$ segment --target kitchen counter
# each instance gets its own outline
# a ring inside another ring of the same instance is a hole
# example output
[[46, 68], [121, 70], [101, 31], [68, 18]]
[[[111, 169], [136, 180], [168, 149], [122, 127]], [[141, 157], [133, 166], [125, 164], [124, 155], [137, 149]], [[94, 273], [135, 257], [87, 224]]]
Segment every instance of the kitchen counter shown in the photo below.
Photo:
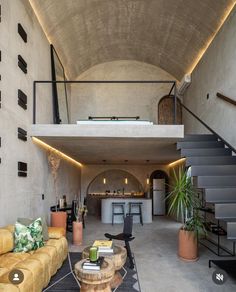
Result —
[[[120, 199], [114, 196], [111, 198], [102, 198], [101, 203], [101, 217], [102, 223], [112, 223], [112, 203], [115, 202], [125, 202], [125, 213], [127, 213], [128, 212], [129, 202], [134, 202], [138, 201], [143, 203], [142, 206], [143, 223], [152, 223], [152, 200], [150, 199], [139, 197], [135, 197], [127, 198], [126, 196], [122, 196]], [[114, 223], [123, 223], [123, 219], [122, 216], [115, 216]], [[133, 222], [135, 223], [139, 223], [139, 216], [134, 216], [133, 218]]]

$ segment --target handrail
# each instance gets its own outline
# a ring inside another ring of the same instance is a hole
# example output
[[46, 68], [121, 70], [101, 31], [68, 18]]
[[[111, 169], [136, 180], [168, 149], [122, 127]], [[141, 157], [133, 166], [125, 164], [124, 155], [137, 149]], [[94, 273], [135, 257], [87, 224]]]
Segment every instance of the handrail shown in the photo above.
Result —
[[[174, 80], [36, 80], [34, 81], [33, 82], [33, 124], [36, 124], [36, 88], [37, 84], [50, 84], [54, 85], [63, 83], [64, 84], [117, 84], [170, 84], [171, 86], [171, 90], [170, 88], [169, 94], [169, 96], [174, 89], [173, 101], [174, 99], [173, 116], [173, 122], [176, 126], [177, 116], [177, 96], [176, 81]], [[55, 111], [53, 117], [55, 122]], [[56, 107], [55, 103], [53, 106]]]
[[221, 99], [235, 106], [236, 106], [236, 100], [234, 100], [218, 92], [217, 92], [216, 96]]
[[209, 126], [195, 114], [188, 108], [184, 105], [185, 104], [180, 103], [181, 106], [195, 118], [211, 132], [216, 136], [230, 149], [235, 153], [236, 153], [236, 149], [231, 145], [222, 137]]

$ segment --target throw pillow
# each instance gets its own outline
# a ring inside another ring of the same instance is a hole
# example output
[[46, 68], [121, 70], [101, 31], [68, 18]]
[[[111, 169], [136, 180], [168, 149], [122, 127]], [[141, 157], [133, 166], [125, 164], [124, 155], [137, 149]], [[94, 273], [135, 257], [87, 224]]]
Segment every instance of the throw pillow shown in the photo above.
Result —
[[[40, 217], [42, 222], [42, 226], [43, 240], [45, 241], [49, 240], [48, 227], [46, 221], [44, 217]], [[31, 224], [34, 220], [35, 219], [25, 218], [18, 218], [17, 221], [22, 224], [27, 226]]]
[[30, 231], [31, 235], [34, 240], [34, 243], [33, 250], [35, 250], [43, 246], [44, 246], [42, 230], [42, 223], [41, 218], [38, 218], [27, 227], [31, 230]]
[[16, 222], [15, 226], [15, 230], [14, 234], [15, 238], [15, 247], [13, 251], [16, 252], [27, 252], [33, 249], [34, 245], [34, 239], [32, 238], [30, 229], [26, 226], [17, 222]]
[[18, 222], [16, 222], [15, 227], [15, 245], [14, 252], [27, 252], [31, 250], [35, 250], [40, 247], [44, 245], [43, 241], [42, 230], [42, 225], [41, 218], [38, 218], [28, 226], [26, 226]]

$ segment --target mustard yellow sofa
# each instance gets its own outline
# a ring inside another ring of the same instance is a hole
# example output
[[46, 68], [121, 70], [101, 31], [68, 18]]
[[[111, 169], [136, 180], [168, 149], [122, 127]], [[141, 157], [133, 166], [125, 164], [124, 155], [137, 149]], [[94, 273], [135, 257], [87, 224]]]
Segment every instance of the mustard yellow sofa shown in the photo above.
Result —
[[[64, 260], [66, 259], [68, 251], [68, 244], [66, 238], [63, 236], [64, 232], [64, 228], [48, 227], [49, 239], [44, 246], [36, 250], [25, 253], [16, 253], [12, 252], [14, 245], [14, 226], [10, 225], [0, 229], [0, 292], [40, 292], [47, 286], [51, 278], [61, 266]], [[12, 284], [8, 278], [10, 271], [14, 269], [17, 269], [22, 271], [24, 275], [24, 281], [17, 285]]]

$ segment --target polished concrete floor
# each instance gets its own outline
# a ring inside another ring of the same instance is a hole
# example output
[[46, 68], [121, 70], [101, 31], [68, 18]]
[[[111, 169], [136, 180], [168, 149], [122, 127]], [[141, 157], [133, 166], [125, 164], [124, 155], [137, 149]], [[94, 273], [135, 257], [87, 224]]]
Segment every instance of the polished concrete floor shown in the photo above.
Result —
[[[212, 280], [212, 274], [215, 268], [208, 269], [208, 260], [217, 258], [214, 254], [202, 246], [200, 246], [199, 251], [200, 258], [197, 262], [191, 263], [184, 262], [177, 257], [177, 237], [180, 224], [164, 217], [155, 217], [152, 224], [146, 224], [143, 226], [139, 224], [134, 225], [133, 233], [135, 240], [130, 244], [135, 257], [142, 292], [220, 292], [236, 291], [236, 282], [229, 278], [227, 279], [226, 283], [220, 286], [215, 284]], [[91, 217], [86, 217], [86, 228], [83, 235], [83, 246], [79, 246], [70, 245], [70, 251], [81, 251], [84, 247], [93, 243], [94, 239], [104, 239], [104, 233], [107, 232], [115, 234], [121, 232], [123, 226], [120, 224], [110, 225], [112, 224], [102, 224], [98, 219]], [[72, 234], [68, 234], [70, 243], [70, 238]]]

